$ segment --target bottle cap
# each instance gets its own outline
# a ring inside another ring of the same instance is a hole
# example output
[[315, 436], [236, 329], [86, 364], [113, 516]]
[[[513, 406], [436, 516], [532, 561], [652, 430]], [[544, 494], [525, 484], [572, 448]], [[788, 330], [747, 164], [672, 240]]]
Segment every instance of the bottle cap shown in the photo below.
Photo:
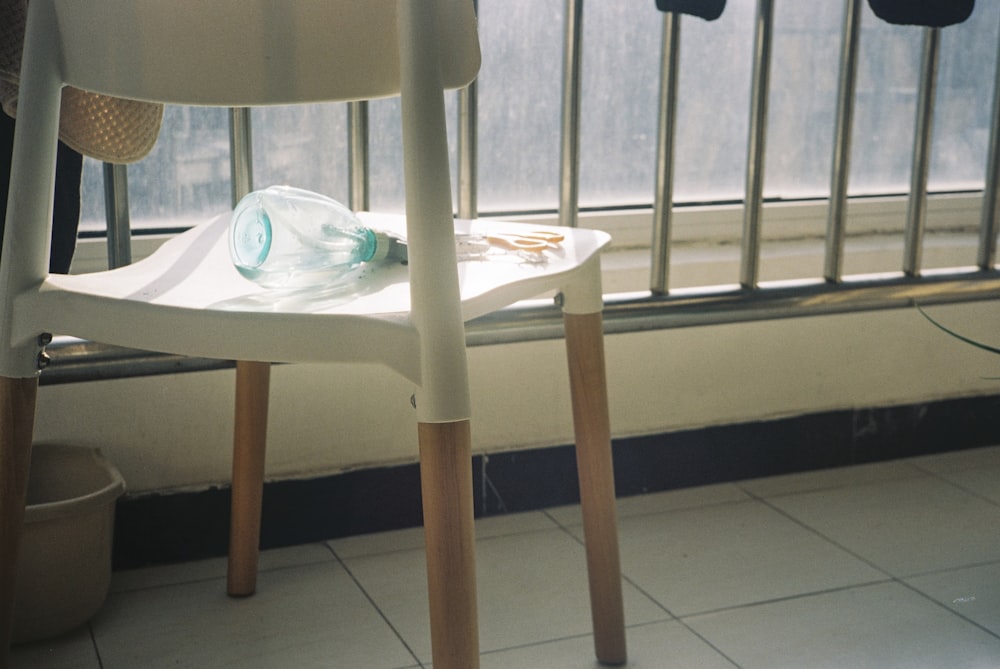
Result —
[[380, 262], [386, 258], [392, 245], [393, 238], [388, 233], [372, 230], [375, 237], [375, 249], [372, 257], [368, 259], [368, 262]]

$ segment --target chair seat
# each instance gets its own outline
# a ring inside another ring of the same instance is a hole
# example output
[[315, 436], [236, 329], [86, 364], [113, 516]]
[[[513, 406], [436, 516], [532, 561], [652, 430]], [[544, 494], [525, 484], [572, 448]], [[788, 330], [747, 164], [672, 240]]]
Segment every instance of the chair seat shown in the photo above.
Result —
[[[397, 262], [363, 265], [351, 271], [348, 280], [324, 290], [283, 291], [264, 288], [240, 275], [230, 261], [227, 242], [229, 214], [223, 214], [169, 240], [148, 258], [115, 270], [79, 275], [50, 275], [37, 290], [20, 296], [15, 313], [55, 334], [68, 334], [110, 344], [202, 357], [290, 362], [349, 360], [385, 361], [408, 377], [415, 378], [414, 349], [417, 335], [409, 320], [410, 302], [407, 267]], [[572, 274], [594, 259], [611, 238], [603, 231], [481, 220], [456, 221], [456, 234], [516, 234], [542, 229], [565, 235], [564, 241], [540, 254], [492, 248], [485, 255], [463, 260], [458, 266], [464, 321], [562, 286]], [[369, 227], [405, 237], [405, 216], [361, 213], [362, 221]], [[338, 346], [321, 345], [334, 337]]]

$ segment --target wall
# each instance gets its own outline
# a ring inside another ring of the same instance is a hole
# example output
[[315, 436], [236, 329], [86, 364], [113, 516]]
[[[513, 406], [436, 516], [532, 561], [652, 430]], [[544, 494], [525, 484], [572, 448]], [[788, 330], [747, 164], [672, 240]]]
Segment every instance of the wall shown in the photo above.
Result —
[[[606, 338], [612, 423], [615, 436], [629, 436], [854, 407], [882, 406], [997, 393], [1000, 381], [980, 378], [1000, 374], [1000, 358], [960, 343], [936, 329], [913, 309], [615, 335]], [[36, 429], [37, 440], [99, 445], [121, 470], [132, 493], [199, 488], [229, 480], [234, 374], [232, 370], [42, 387]], [[412, 461], [417, 458], [410, 385], [381, 367], [341, 365], [286, 365], [273, 368], [267, 467], [269, 478], [307, 477], [361, 467]], [[564, 353], [560, 341], [471, 348], [469, 353], [474, 403], [474, 447], [480, 453], [572, 443]], [[1000, 303], [985, 302], [932, 308], [932, 313], [947, 325], [980, 340], [1000, 342]]]

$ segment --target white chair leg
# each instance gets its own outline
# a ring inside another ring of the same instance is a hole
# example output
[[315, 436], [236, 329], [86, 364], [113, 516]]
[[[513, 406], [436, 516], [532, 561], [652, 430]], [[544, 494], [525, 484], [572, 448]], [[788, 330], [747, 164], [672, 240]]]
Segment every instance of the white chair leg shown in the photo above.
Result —
[[0, 377], [0, 636], [0, 669], [7, 669], [9, 650], [12, 635], [17, 556], [22, 534], [26, 501], [36, 397], [38, 384], [37, 378], [16, 378]]
[[420, 464], [426, 548], [433, 666], [437, 669], [479, 669], [479, 653], [471, 462], [471, 434], [469, 420], [448, 423], [419, 423], [418, 428], [420, 448]]
[[612, 455], [601, 313], [589, 314], [565, 314], [566, 344], [569, 365], [579, 483], [583, 516], [596, 655], [601, 664], [622, 665], [627, 660]]
[[255, 593], [258, 569], [262, 497], [265, 465], [270, 370], [270, 363], [239, 361], [236, 367], [236, 389], [230, 534], [228, 561], [227, 593], [231, 596], [248, 596]]

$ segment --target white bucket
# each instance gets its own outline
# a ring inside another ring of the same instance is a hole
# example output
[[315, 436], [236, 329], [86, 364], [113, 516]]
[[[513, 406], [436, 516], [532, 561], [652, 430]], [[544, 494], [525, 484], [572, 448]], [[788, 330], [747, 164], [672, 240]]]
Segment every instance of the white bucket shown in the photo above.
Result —
[[99, 610], [109, 591], [115, 502], [126, 489], [119, 471], [106, 460], [97, 448], [42, 444], [33, 446], [24, 529], [17, 565], [13, 641], [17, 643], [39, 640], [67, 632], [85, 623]]

